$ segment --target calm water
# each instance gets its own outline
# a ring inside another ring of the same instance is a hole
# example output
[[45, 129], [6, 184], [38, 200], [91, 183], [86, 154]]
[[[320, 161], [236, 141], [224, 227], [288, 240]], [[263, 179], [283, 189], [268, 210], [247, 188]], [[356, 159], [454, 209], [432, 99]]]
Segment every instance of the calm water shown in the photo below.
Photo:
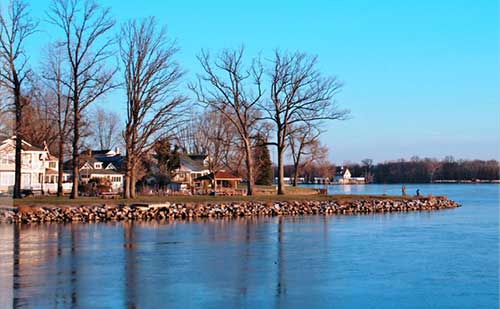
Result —
[[[464, 204], [462, 208], [435, 212], [349, 216], [315, 216], [207, 221], [194, 223], [179, 222], [167, 224], [148, 223], [60, 224], [26, 226], [0, 225], [0, 307], [65, 307], [100, 308], [117, 307], [142, 308], [146, 307], [265, 308], [281, 307], [292, 308], [498, 308], [499, 228], [499, 185], [418, 185], [423, 194], [444, 194]], [[330, 186], [331, 192], [399, 194], [401, 187], [388, 185]], [[408, 185], [407, 192], [414, 192], [416, 187]]]

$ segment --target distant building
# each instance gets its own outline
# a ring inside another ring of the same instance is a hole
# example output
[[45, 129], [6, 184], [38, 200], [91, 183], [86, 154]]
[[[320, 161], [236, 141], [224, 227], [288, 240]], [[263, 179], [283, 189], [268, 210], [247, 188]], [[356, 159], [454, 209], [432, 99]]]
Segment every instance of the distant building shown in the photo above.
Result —
[[[58, 159], [51, 154], [47, 148], [33, 145], [23, 140], [22, 142], [21, 163], [21, 189], [49, 192], [57, 192], [58, 168]], [[9, 192], [13, 190], [15, 179], [15, 146], [16, 138], [12, 137], [1, 142], [0, 147], [0, 192]], [[71, 183], [65, 183], [63, 188], [71, 188]]]
[[[293, 177], [284, 177], [283, 180], [285, 184], [292, 184], [294, 179]], [[305, 183], [305, 177], [298, 177], [298, 183]], [[274, 182], [277, 183], [278, 183], [278, 177], [275, 177]]]
[[366, 182], [364, 177], [352, 177], [351, 173], [347, 167], [340, 166], [342, 167], [336, 167], [336, 173], [335, 177], [334, 182], [338, 184], [362, 184]]
[[[92, 179], [100, 179], [105, 178], [110, 181], [112, 190], [116, 192], [122, 191], [124, 186], [124, 180], [125, 174], [124, 169], [125, 157], [121, 155], [119, 148], [115, 150], [88, 150], [81, 153], [79, 172], [79, 176], [81, 184], [86, 184]], [[65, 163], [65, 174], [70, 180], [72, 177], [72, 161], [70, 160]]]
[[349, 183], [351, 179], [351, 174], [348, 168], [342, 166], [336, 168], [336, 174], [334, 180], [336, 183], [343, 184]]

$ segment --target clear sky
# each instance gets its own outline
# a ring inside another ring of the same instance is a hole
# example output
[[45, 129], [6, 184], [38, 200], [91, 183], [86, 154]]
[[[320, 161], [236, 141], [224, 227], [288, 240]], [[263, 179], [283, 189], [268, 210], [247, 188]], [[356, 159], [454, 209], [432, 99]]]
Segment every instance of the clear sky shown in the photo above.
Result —
[[[170, 36], [177, 39], [181, 50], [177, 58], [187, 71], [186, 82], [193, 79], [199, 67], [195, 57], [202, 47], [213, 51], [245, 45], [249, 54], [268, 54], [277, 48], [293, 51], [300, 50], [319, 56], [321, 70], [326, 74], [335, 75], [346, 84], [338, 97], [339, 105], [352, 111], [351, 120], [329, 123], [322, 139], [330, 148], [330, 159], [336, 163], [372, 158], [377, 162], [414, 156], [442, 158], [448, 154], [458, 158], [498, 159], [500, 154], [499, 31], [499, 13], [498, 0], [448, 0], [370, 1], [366, 0], [282, 1], [136, 1], [101, 0], [101, 5], [112, 7], [112, 12], [119, 23], [129, 19], [155, 15], [159, 22], [168, 26]], [[34, 15], [41, 20], [40, 31], [27, 46], [34, 64], [43, 53], [46, 42], [58, 38], [58, 31], [42, 20], [51, 0], [37, 0], [30, 3]], [[120, 93], [109, 94], [102, 104], [111, 109], [124, 110], [123, 99]]]

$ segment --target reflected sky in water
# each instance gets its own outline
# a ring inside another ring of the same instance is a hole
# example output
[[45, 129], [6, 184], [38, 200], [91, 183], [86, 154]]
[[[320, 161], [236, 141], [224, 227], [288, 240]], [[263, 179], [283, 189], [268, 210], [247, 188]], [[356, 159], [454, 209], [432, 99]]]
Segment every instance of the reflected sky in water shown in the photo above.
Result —
[[[498, 308], [498, 185], [444, 185], [421, 187], [421, 191], [439, 191], [463, 203], [463, 208], [435, 212], [342, 216], [322, 216], [255, 218], [182, 222], [16, 225], [0, 225], [0, 307], [63, 307], [98, 308], [121, 307], [135, 308], [154, 307], [217, 307], [239, 307], [272, 308], [276, 307], [397, 308]], [[377, 186], [362, 186], [375, 191]], [[390, 190], [399, 190], [399, 185]]]

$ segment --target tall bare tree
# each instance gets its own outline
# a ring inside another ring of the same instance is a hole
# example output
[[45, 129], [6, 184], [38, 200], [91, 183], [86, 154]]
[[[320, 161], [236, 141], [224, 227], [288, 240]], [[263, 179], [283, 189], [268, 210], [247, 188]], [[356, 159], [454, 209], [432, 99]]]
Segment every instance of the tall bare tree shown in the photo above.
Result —
[[209, 109], [199, 114], [195, 115], [187, 125], [179, 129], [175, 136], [175, 140], [183, 152], [195, 154], [205, 154], [208, 158], [208, 168], [212, 173], [227, 167], [227, 158], [230, 157], [235, 145], [236, 133], [231, 123], [222, 115], [217, 110]]
[[89, 0], [54, 0], [48, 14], [49, 21], [60, 28], [64, 35], [62, 43], [66, 51], [66, 56], [70, 71], [68, 80], [62, 81], [70, 90], [70, 96], [72, 104], [73, 127], [72, 142], [72, 159], [73, 183], [71, 198], [78, 198], [80, 141], [81, 135], [80, 129], [82, 113], [87, 107], [116, 86], [113, 82], [113, 77], [117, 69], [108, 69], [106, 65], [108, 60], [112, 55], [110, 48], [112, 40], [108, 35], [115, 23], [111, 17], [109, 8], [101, 8], [96, 2]]
[[254, 184], [254, 174], [253, 169], [254, 165], [252, 151], [252, 139], [255, 134], [258, 117], [258, 112], [257, 105], [261, 99], [263, 93], [261, 85], [263, 69], [258, 60], [254, 59], [251, 64], [246, 68], [243, 62], [244, 48], [236, 50], [225, 50], [212, 62], [208, 53], [202, 52], [198, 59], [205, 73], [198, 76], [198, 84], [189, 85], [196, 95], [199, 102], [216, 110], [226, 117], [236, 130], [241, 141], [241, 145], [245, 153], [245, 160], [247, 184], [247, 194], [252, 196]]
[[265, 101], [261, 108], [265, 116], [263, 118], [273, 123], [276, 134], [276, 140], [273, 144], [277, 146], [278, 166], [278, 194], [284, 194], [284, 157], [287, 145], [288, 136], [293, 132], [293, 128], [305, 123], [317, 124], [324, 120], [338, 120], [345, 119], [348, 111], [339, 109], [335, 100], [335, 96], [341, 88], [341, 83], [334, 77], [324, 77], [317, 68], [317, 57], [311, 57], [304, 53], [297, 52], [292, 54], [276, 51], [274, 58], [271, 63], [270, 77], [271, 81], [270, 88], [270, 100]]
[[33, 144], [38, 145], [48, 144], [49, 149], [53, 149], [53, 145], [57, 140], [57, 129], [54, 125], [54, 120], [52, 115], [54, 106], [52, 100], [52, 95], [39, 81], [33, 83], [29, 91], [23, 97], [28, 103], [23, 110], [23, 127], [22, 125], [23, 138]]
[[120, 144], [120, 137], [121, 133], [120, 122], [120, 118], [118, 114], [112, 111], [108, 110], [98, 107], [92, 113], [91, 119], [92, 121], [91, 125], [92, 131], [92, 139], [95, 144], [99, 145], [100, 149], [110, 149]]
[[298, 184], [299, 174], [301, 169], [303, 160], [307, 156], [315, 156], [314, 151], [318, 151], [321, 149], [315, 146], [319, 143], [319, 137], [321, 133], [319, 129], [312, 125], [306, 123], [295, 129], [292, 129], [288, 137], [289, 143], [290, 153], [293, 163], [294, 170], [293, 181], [292, 183], [295, 188]]
[[58, 177], [57, 196], [63, 196], [63, 178], [64, 160], [69, 136], [71, 132], [72, 116], [71, 100], [69, 96], [70, 88], [66, 85], [71, 85], [70, 76], [63, 67], [65, 62], [64, 50], [55, 44], [48, 48], [48, 53], [42, 71], [42, 75], [45, 86], [49, 92], [52, 109], [52, 116], [53, 122], [57, 124], [57, 144], [58, 166]]
[[15, 155], [15, 180], [13, 194], [14, 198], [21, 198], [21, 162], [23, 114], [23, 107], [27, 104], [27, 100], [23, 100], [23, 85], [30, 73], [28, 66], [28, 57], [24, 49], [24, 45], [28, 37], [35, 32], [37, 25], [29, 15], [27, 3], [21, 0], [12, 0], [9, 5], [6, 12], [0, 11], [0, 82], [1, 86], [7, 88], [12, 100], [12, 109], [15, 115], [15, 132], [16, 136]]
[[186, 98], [178, 93], [177, 89], [183, 73], [179, 65], [173, 59], [178, 49], [175, 43], [167, 39], [165, 27], [159, 28], [154, 18], [150, 17], [139, 21], [129, 21], [122, 27], [119, 39], [120, 55], [124, 68], [124, 78], [127, 97], [127, 115], [125, 132], [126, 164], [126, 181], [124, 193], [126, 198], [135, 197], [136, 193], [135, 186], [137, 178], [136, 172], [141, 156], [149, 150], [154, 144], [153, 138], [159, 139], [169, 134], [183, 121], [186, 110], [184, 106]]

